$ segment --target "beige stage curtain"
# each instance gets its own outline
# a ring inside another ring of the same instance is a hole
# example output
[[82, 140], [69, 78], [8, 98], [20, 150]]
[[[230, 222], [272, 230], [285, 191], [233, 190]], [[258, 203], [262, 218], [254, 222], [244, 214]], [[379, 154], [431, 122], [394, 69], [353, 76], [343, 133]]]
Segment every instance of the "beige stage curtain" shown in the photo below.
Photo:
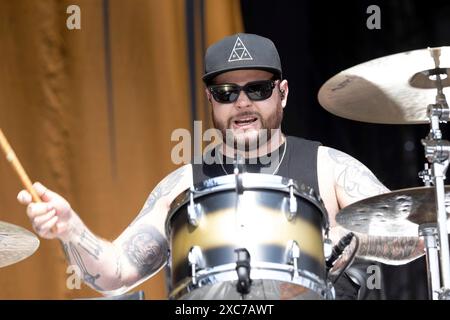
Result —
[[[188, 29], [186, 25], [187, 0], [0, 0], [0, 125], [32, 180], [41, 182], [66, 197], [88, 226], [99, 236], [112, 240], [129, 224], [141, 208], [148, 194], [158, 181], [176, 167], [170, 160], [171, 149], [177, 143], [170, 140], [172, 131], [177, 128], [192, 129], [192, 110], [197, 110], [196, 119], [209, 123], [209, 112], [204, 100], [201, 80], [193, 90], [188, 80], [190, 72], [196, 72], [196, 78], [200, 77], [204, 46], [227, 34], [242, 31], [239, 1], [193, 1], [196, 20], [203, 16], [204, 22], [196, 22], [194, 32], [200, 34], [203, 28], [203, 41], [196, 40], [194, 69], [188, 62]], [[0, 269], [0, 299], [68, 299], [99, 296], [84, 284], [81, 290], [69, 290], [66, 286], [66, 263], [58, 241], [41, 239], [41, 245], [34, 255], [18, 263]], [[16, 202], [16, 195], [22, 186], [3, 156], [0, 160], [0, 220], [32, 230], [24, 208]], [[134, 290], [145, 290], [147, 299], [163, 299], [167, 297], [164, 272], [161, 272]], [[68, 30], [66, 25], [68, 5], [78, 5], [81, 10], [81, 30]], [[190, 106], [191, 92], [198, 94], [196, 108]]]

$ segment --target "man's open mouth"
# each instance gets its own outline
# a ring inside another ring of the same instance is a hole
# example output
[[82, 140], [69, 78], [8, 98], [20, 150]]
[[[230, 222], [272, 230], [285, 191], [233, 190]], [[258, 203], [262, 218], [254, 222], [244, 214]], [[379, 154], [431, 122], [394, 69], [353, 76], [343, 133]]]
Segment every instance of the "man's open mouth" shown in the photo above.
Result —
[[240, 127], [244, 127], [252, 124], [258, 120], [258, 118], [256, 117], [244, 117], [233, 121], [233, 124], [236, 126]]

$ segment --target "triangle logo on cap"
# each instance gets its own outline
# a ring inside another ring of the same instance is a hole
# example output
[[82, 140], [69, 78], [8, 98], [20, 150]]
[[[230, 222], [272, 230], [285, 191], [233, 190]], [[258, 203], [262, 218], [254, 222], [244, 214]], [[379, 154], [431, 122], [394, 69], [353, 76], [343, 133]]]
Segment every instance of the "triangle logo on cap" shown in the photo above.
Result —
[[253, 60], [253, 59], [249, 52], [242, 41], [238, 36], [236, 40], [236, 41], [229, 57], [228, 62], [240, 61], [245, 60]]

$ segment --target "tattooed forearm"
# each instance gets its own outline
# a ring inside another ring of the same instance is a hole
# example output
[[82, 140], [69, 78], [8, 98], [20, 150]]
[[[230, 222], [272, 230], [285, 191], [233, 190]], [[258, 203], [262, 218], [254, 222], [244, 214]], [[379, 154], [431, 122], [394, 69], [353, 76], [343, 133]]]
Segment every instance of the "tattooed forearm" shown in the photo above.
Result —
[[423, 245], [419, 238], [411, 237], [387, 237], [363, 235], [358, 233], [358, 237], [360, 241], [359, 248], [356, 255], [369, 259], [389, 264], [402, 264], [407, 263], [423, 255], [424, 254]]
[[97, 260], [99, 259], [99, 255], [102, 253], [102, 249], [99, 240], [87, 231], [83, 230], [80, 237], [80, 241], [78, 243], [79, 246], [90, 255]]
[[335, 163], [335, 180], [338, 186], [342, 188], [347, 195], [353, 198], [363, 198], [380, 194], [385, 193], [389, 191], [375, 176], [370, 170], [357, 160], [346, 154], [335, 149], [329, 148], [328, 151], [329, 156]]
[[100, 273], [95, 275], [89, 273], [83, 260], [81, 255], [75, 246], [75, 245], [70, 242], [69, 241], [68, 248], [69, 246], [69, 251], [72, 256], [73, 257], [76, 264], [79, 268], [81, 272], [83, 277], [83, 281], [88, 284], [93, 288], [99, 291], [103, 291], [103, 290], [99, 285], [95, 283], [100, 277]]
[[159, 269], [167, 260], [169, 249], [167, 241], [155, 227], [151, 226], [140, 226], [138, 231], [131, 236], [130, 238], [123, 242], [123, 249], [128, 260], [137, 270], [141, 278], [151, 274]]
[[67, 244], [62, 241], [60, 241], [61, 246], [65, 256], [67, 262], [70, 264], [71, 262], [70, 256], [68, 250], [68, 244]]
[[187, 168], [188, 167], [184, 166], [175, 171], [160, 182], [154, 189], [146, 201], [142, 209], [138, 215], [135, 219], [130, 225], [131, 226], [135, 224], [139, 220], [153, 210], [158, 200], [163, 197], [168, 195], [172, 191], [182, 178], [187, 172]]

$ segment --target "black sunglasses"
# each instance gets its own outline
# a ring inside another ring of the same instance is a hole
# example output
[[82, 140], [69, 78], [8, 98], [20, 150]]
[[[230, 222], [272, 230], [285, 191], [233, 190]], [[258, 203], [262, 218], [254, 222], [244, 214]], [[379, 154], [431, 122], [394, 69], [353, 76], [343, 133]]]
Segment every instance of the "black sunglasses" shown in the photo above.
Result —
[[242, 90], [244, 91], [249, 99], [253, 101], [261, 101], [269, 98], [272, 94], [273, 90], [275, 86], [275, 80], [263, 80], [259, 81], [250, 82], [242, 86], [235, 84], [222, 84], [212, 85], [208, 87], [214, 99], [219, 103], [231, 103], [235, 102], [238, 98]]

